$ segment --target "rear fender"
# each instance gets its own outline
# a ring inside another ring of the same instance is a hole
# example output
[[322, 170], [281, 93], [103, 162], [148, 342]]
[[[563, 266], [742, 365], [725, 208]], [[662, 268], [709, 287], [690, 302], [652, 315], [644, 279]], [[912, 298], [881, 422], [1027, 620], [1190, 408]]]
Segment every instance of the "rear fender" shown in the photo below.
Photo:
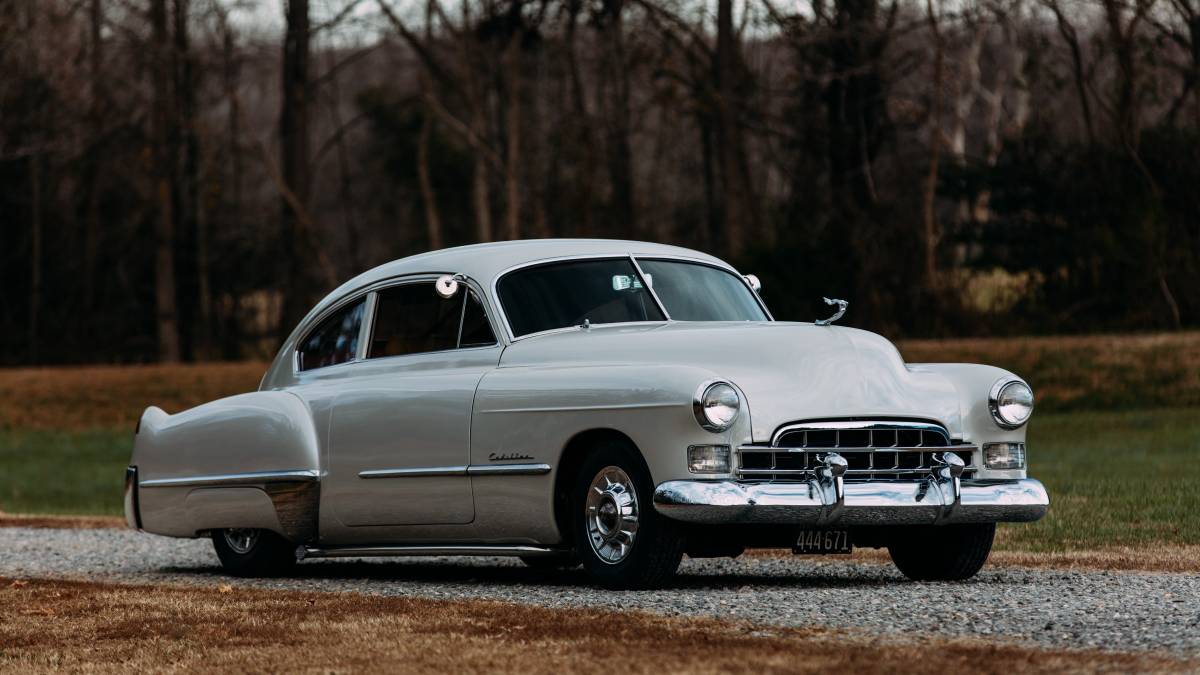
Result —
[[192, 538], [213, 529], [244, 527], [268, 529], [299, 543], [316, 537], [320, 468], [319, 443], [308, 406], [298, 397], [290, 392], [269, 391], [244, 394], [214, 401], [171, 416], [155, 406], [147, 409], [139, 421], [130, 465], [136, 469], [132, 494], [126, 498], [127, 518], [149, 533]]

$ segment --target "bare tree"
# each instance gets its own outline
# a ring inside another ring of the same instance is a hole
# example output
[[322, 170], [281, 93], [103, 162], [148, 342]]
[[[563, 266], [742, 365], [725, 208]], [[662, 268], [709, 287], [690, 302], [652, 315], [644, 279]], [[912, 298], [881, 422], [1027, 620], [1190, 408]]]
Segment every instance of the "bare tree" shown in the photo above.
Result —
[[174, 145], [172, 139], [171, 48], [168, 21], [168, 9], [166, 0], [151, 0], [150, 15], [152, 30], [151, 70], [153, 79], [153, 120], [152, 124], [153, 154], [155, 158], [154, 189], [156, 206], [155, 229], [156, 254], [155, 259], [156, 307], [159, 361], [176, 362], [181, 356], [176, 289], [175, 232], [175, 214], [172, 191], [176, 174]]

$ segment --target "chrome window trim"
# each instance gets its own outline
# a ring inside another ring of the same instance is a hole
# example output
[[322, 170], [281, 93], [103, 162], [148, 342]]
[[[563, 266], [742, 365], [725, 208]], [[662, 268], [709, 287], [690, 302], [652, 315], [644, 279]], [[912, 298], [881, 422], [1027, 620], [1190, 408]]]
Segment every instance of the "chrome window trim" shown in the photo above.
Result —
[[378, 291], [373, 290], [366, 293], [366, 298], [362, 323], [360, 330], [358, 341], [358, 348], [355, 356], [354, 361], [360, 361], [366, 358], [378, 303]]
[[[581, 329], [577, 326], [568, 326], [516, 336], [512, 329], [498, 292], [498, 283], [510, 274], [525, 268], [561, 262], [595, 260], [617, 260], [625, 258], [631, 259], [640, 276], [642, 275], [637, 259], [679, 261], [703, 265], [731, 273], [740, 279], [742, 284], [750, 291], [770, 321], [775, 321], [774, 317], [759, 296], [737, 270], [726, 264], [721, 264], [687, 255], [669, 254], [606, 253], [604, 254], [593, 254], [558, 256], [523, 262], [504, 269], [495, 275], [490, 285], [491, 295], [494, 302], [497, 319], [503, 325], [505, 338], [509, 344], [526, 339], [555, 332], [562, 332]], [[593, 327], [605, 326], [663, 324], [670, 323], [670, 319], [662, 321], [652, 321], [597, 324]], [[664, 315], [669, 316], [651, 288], [651, 294], [655, 299]]]
[[[451, 352], [490, 349], [504, 346], [504, 334], [499, 330], [483, 288], [471, 276], [463, 275], [467, 288], [474, 291], [479, 299], [496, 342], [491, 345], [464, 348], [456, 347], [444, 350], [380, 357], [373, 359], [367, 358], [367, 350], [373, 330], [379, 292], [388, 288], [414, 283], [432, 282], [447, 272], [418, 272], [382, 279], [349, 292], [312, 320], [306, 323], [300, 337], [291, 346], [293, 379], [298, 380], [310, 373], [328, 373], [331, 369], [358, 363], [431, 354], [443, 354]], [[359, 347], [355, 358], [341, 363], [308, 370], [300, 370], [298, 359], [299, 346], [323, 320], [360, 298], [369, 303], [364, 309], [363, 323], [360, 329]], [[461, 340], [461, 319], [458, 339]]]
[[771, 439], [771, 447], [779, 447], [779, 440], [784, 434], [799, 430], [871, 430], [906, 429], [935, 432], [944, 436], [948, 445], [951, 440], [950, 435], [946, 427], [937, 423], [901, 420], [894, 421], [882, 420], [866, 420], [862, 421], [844, 420], [823, 422], [818, 421], [795, 423], [782, 426], [773, 435]]
[[643, 286], [649, 293], [660, 311], [667, 321], [672, 321], [670, 314], [654, 289], [652, 283], [647, 277], [634, 255], [630, 253], [629, 259], [634, 267], [635, 271]]
[[165, 487], [198, 487], [244, 485], [254, 485], [268, 483], [291, 482], [314, 482], [319, 480], [319, 472], [315, 470], [286, 470], [284, 471], [272, 471], [194, 476], [162, 479], [142, 480], [137, 484], [142, 488]]

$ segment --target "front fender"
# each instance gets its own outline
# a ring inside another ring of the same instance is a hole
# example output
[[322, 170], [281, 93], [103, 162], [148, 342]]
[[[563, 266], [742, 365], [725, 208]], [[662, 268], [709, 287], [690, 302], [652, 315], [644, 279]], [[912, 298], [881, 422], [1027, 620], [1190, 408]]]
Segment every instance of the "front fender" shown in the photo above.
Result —
[[[1025, 442], [1028, 424], [1011, 430], [1001, 428], [992, 418], [988, 405], [988, 398], [992, 386], [998, 379], [1018, 376], [1006, 370], [988, 365], [953, 363], [908, 364], [910, 371], [938, 375], [950, 382], [958, 393], [961, 427], [958, 431], [963, 441], [981, 446], [989, 442]], [[981, 468], [978, 478], [1017, 479], [1026, 478], [1026, 470], [1014, 470], [998, 471]], [[981, 457], [976, 457], [979, 467], [983, 466]]]

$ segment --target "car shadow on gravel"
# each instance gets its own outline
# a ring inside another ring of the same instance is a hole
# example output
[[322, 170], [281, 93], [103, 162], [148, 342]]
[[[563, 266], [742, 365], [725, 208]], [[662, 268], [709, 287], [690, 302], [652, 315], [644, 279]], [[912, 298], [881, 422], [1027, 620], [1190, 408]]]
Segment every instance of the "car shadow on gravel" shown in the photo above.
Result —
[[[596, 587], [590, 578], [579, 568], [568, 570], [535, 570], [520, 565], [465, 563], [455, 560], [431, 561], [323, 561], [300, 564], [278, 579], [297, 581], [303, 580], [404, 582], [436, 585], [455, 584], [480, 584], [541, 587], [554, 586]], [[717, 572], [690, 573], [685, 569], [669, 584], [670, 588], [681, 590], [740, 590], [750, 587], [861, 588], [890, 586], [907, 582], [868, 567], [831, 569], [821, 566], [804, 566], [789, 572], [756, 573], [749, 564], [744, 571], [736, 569], [738, 563], [725, 563], [730, 569]], [[159, 568], [162, 573], [222, 578], [227, 576], [219, 566], [208, 567], [187, 566]]]

